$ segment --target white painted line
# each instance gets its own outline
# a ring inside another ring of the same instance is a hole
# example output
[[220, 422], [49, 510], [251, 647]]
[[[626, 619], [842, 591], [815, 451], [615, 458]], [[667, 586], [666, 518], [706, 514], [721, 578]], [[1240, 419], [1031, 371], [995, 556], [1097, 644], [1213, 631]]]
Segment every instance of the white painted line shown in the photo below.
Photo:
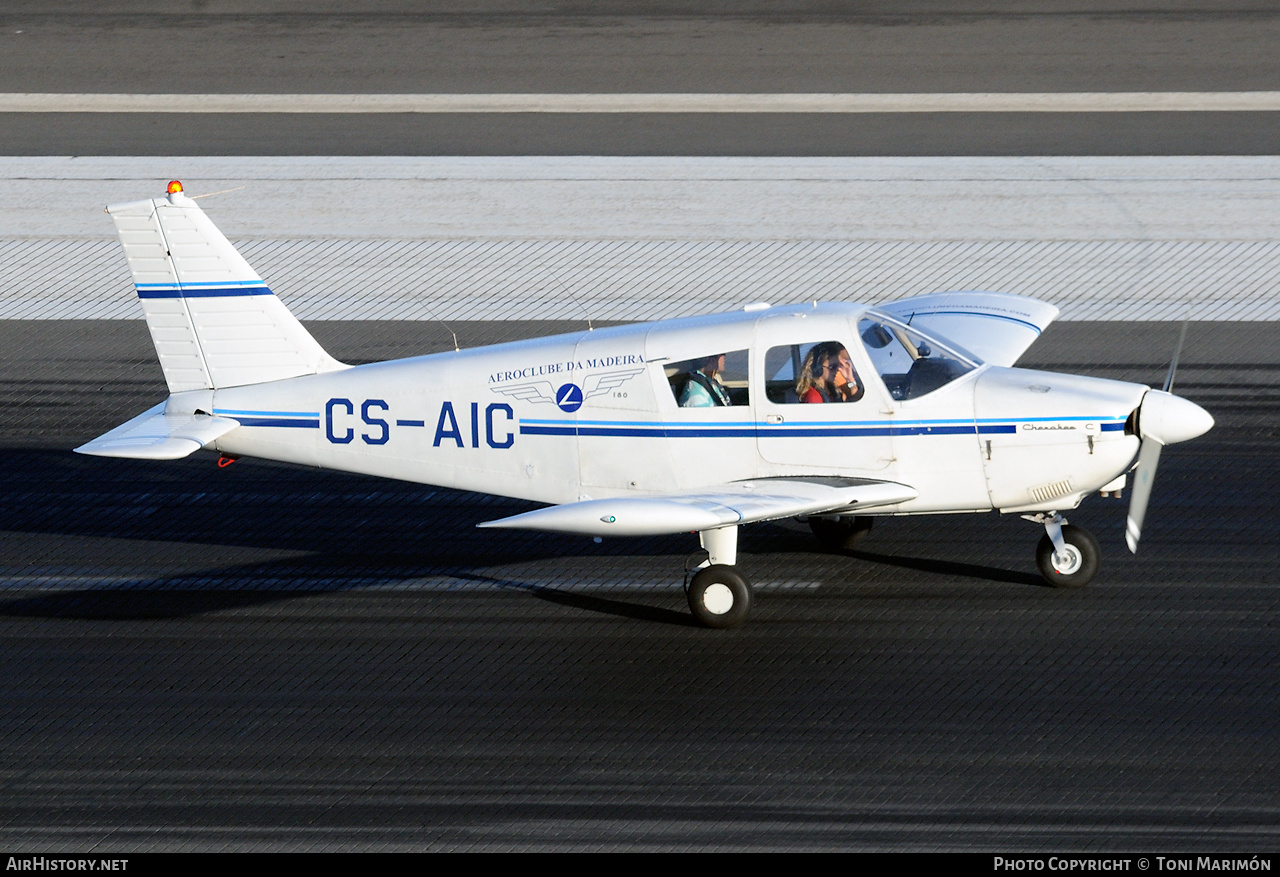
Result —
[[151, 113], [769, 113], [922, 113], [945, 112], [1037, 113], [1096, 112], [1249, 112], [1280, 111], [1280, 91], [1244, 92], [1088, 92], [1066, 93], [915, 93], [893, 94], [822, 93], [504, 94], [94, 94], [0, 93], [0, 112]]

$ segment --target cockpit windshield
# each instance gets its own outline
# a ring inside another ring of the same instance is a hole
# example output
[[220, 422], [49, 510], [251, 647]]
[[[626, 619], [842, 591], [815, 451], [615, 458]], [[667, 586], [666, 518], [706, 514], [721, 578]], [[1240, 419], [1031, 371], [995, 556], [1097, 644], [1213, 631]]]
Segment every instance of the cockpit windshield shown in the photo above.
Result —
[[962, 353], [883, 312], [869, 311], [859, 322], [859, 333], [871, 360], [893, 398], [899, 400], [915, 399], [937, 390], [978, 367], [981, 362], [971, 355]]

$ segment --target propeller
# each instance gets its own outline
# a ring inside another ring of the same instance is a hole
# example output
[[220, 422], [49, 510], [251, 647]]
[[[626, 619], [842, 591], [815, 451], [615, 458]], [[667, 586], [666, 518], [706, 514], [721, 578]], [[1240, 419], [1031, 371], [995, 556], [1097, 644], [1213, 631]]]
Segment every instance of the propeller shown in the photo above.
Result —
[[1185, 320], [1162, 390], [1150, 390], [1145, 394], [1137, 412], [1137, 432], [1141, 440], [1135, 479], [1126, 525], [1126, 542], [1130, 551], [1136, 554], [1162, 448], [1166, 445], [1188, 440], [1203, 434], [1215, 425], [1212, 416], [1198, 405], [1171, 393], [1182, 348], [1187, 333], [1187, 323]]
[[1135, 479], [1126, 522], [1125, 541], [1131, 553], [1136, 554], [1142, 527], [1153, 486], [1154, 478], [1163, 444], [1145, 437], [1141, 442], [1135, 474]]

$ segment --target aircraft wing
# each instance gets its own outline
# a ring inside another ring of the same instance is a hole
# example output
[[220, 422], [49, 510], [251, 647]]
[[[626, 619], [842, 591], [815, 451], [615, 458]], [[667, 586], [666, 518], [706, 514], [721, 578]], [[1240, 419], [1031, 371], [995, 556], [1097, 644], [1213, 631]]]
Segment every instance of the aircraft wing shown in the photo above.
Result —
[[915, 489], [899, 483], [852, 478], [816, 476], [755, 479], [675, 492], [583, 501], [545, 508], [502, 519], [481, 523], [479, 527], [524, 529], [606, 536], [656, 535], [698, 531], [804, 515], [857, 511], [904, 502], [917, 497]]
[[166, 403], [161, 403], [101, 436], [75, 449], [77, 453], [97, 456], [162, 460], [178, 459], [189, 455], [239, 426], [239, 422], [231, 418], [199, 414], [170, 415], [164, 412]]
[[1060, 313], [1056, 306], [1031, 298], [1004, 293], [975, 291], [937, 293], [905, 299], [884, 305], [879, 308], [927, 332], [935, 333], [943, 340], [952, 340], [984, 361], [1000, 366], [1012, 366], [1041, 333]]

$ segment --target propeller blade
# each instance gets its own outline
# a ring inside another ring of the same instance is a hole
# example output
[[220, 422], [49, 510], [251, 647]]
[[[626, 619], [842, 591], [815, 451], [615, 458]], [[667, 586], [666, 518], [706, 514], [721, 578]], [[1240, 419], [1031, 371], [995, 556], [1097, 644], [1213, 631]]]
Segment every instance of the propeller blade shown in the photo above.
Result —
[[1189, 320], [1184, 320], [1181, 328], [1179, 340], [1178, 340], [1164, 384], [1162, 388], [1164, 392], [1171, 392], [1182, 348], [1186, 337]]
[[1134, 482], [1126, 525], [1125, 539], [1130, 552], [1136, 554], [1144, 520], [1153, 486], [1162, 446], [1159, 442], [1149, 439], [1141, 442], [1137, 466], [1134, 475]]
[[1171, 393], [1182, 348], [1186, 337], [1189, 320], [1184, 320], [1162, 391], [1147, 391], [1138, 409], [1138, 431], [1141, 441], [1126, 525], [1125, 540], [1130, 551], [1136, 555], [1163, 445], [1189, 440], [1205, 433], [1215, 424], [1212, 416], [1198, 405]]

